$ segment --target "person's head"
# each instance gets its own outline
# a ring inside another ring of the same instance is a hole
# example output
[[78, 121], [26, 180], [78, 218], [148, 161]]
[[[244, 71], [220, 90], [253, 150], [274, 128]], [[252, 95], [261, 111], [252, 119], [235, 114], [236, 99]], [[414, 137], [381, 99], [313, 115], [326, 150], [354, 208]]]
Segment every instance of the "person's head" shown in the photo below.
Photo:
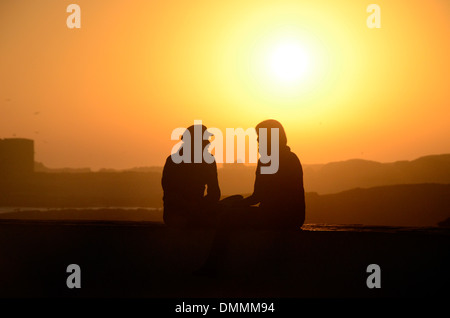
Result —
[[287, 146], [287, 139], [285, 131], [283, 127], [280, 122], [277, 121], [272, 119], [271, 119], [260, 122], [255, 128], [258, 136], [258, 143], [259, 141], [260, 128], [265, 128], [267, 132], [267, 144], [268, 148], [266, 149], [271, 149], [271, 136], [272, 130], [273, 128], [278, 129], [279, 142], [279, 146], [281, 150]]
[[193, 158], [194, 154], [195, 146], [195, 142], [198, 142], [198, 140], [201, 140], [202, 144], [201, 148], [203, 154], [203, 151], [210, 143], [209, 139], [214, 135], [208, 131], [206, 126], [202, 125], [192, 125], [186, 129], [181, 138], [181, 139], [184, 143], [186, 139], [190, 140], [191, 155]]
[[[277, 120], [265, 120], [257, 125], [255, 128], [258, 136], [259, 150], [260, 156], [260, 163], [265, 166], [261, 166], [261, 174], [272, 174], [277, 173], [280, 163], [279, 159], [281, 154], [285, 154], [290, 149], [287, 146], [287, 139], [285, 131], [282, 125]], [[278, 136], [278, 139], [275, 137]]]

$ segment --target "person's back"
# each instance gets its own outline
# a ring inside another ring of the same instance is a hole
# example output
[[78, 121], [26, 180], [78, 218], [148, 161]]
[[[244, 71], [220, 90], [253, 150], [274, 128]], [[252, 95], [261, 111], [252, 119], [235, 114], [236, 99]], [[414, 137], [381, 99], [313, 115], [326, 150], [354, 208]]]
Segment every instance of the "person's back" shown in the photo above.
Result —
[[[169, 215], [186, 216], [205, 206], [209, 202], [213, 203], [218, 201], [220, 197], [220, 191], [217, 180], [217, 168], [215, 162], [211, 164], [204, 163], [183, 163], [175, 164], [170, 155], [166, 161], [163, 171], [162, 179], [164, 211], [165, 218]], [[207, 196], [204, 195], [206, 186], [208, 186], [208, 192]]]
[[[162, 178], [163, 198], [164, 210], [163, 214], [164, 222], [168, 225], [174, 225], [187, 226], [211, 224], [215, 207], [220, 198], [220, 189], [218, 184], [217, 167], [215, 161], [211, 163], [206, 163], [203, 159], [201, 163], [189, 162], [185, 162], [175, 163], [170, 155], [166, 160], [163, 170]], [[202, 149], [208, 145], [206, 141]], [[193, 126], [187, 129], [193, 131]], [[207, 194], [205, 197], [205, 189], [207, 189]], [[203, 125], [203, 131], [207, 129]], [[178, 151], [182, 152], [182, 148]]]
[[273, 174], [261, 174], [260, 170], [263, 165], [259, 160], [256, 174], [254, 194], [260, 203], [261, 213], [266, 217], [272, 220], [274, 226], [278, 226], [285, 227], [285, 226], [300, 227], [303, 225], [305, 217], [305, 200], [303, 182], [303, 173], [301, 164], [297, 156], [287, 147], [284, 149], [280, 149], [279, 163], [279, 167], [277, 172]]

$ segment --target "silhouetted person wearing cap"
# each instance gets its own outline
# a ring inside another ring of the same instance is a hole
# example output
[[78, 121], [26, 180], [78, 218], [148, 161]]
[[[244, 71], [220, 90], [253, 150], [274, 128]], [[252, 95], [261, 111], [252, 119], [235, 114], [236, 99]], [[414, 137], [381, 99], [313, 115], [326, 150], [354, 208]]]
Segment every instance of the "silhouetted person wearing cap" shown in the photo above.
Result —
[[[165, 224], [170, 226], [191, 227], [195, 227], [214, 226], [217, 215], [217, 208], [220, 197], [220, 189], [218, 183], [216, 162], [208, 163], [204, 161], [203, 154], [199, 163], [199, 158], [195, 158], [195, 140], [201, 144], [201, 154], [210, 142], [202, 138], [205, 133], [209, 136], [211, 136], [204, 125], [193, 125], [188, 128], [182, 137], [183, 143], [177, 154], [179, 158], [183, 157], [188, 160], [177, 163], [175, 163], [172, 155], [167, 158], [163, 171], [162, 179], [164, 210], [163, 216]], [[201, 137], [195, 135], [196, 126], [197, 132], [201, 132]], [[186, 151], [190, 152], [190, 156], [186, 155]], [[208, 191], [205, 197], [205, 187]]]

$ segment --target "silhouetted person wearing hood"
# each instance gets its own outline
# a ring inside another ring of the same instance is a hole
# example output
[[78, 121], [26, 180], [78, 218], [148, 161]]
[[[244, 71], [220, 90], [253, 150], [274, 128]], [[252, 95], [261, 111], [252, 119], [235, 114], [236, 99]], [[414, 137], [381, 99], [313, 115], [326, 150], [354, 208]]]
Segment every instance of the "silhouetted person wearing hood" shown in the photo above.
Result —
[[[172, 226], [191, 227], [214, 226], [217, 215], [217, 204], [220, 198], [220, 189], [218, 183], [216, 162], [208, 163], [204, 161], [203, 154], [201, 157], [201, 162], [195, 162], [194, 154], [195, 152], [194, 132], [196, 126], [199, 132], [201, 127], [202, 138], [206, 131], [207, 136], [212, 136], [204, 125], [193, 125], [188, 128], [182, 137], [183, 144], [178, 151], [178, 156], [183, 157], [188, 146], [190, 150], [190, 162], [183, 162], [175, 163], [171, 154], [167, 159], [163, 170], [162, 179], [164, 210], [163, 216], [165, 224]], [[210, 142], [201, 138], [202, 148], [201, 146], [202, 155], [204, 149], [208, 146]], [[205, 187], [208, 191], [205, 197]], [[190, 138], [188, 143], [186, 138]]]
[[303, 183], [303, 173], [301, 164], [298, 158], [287, 145], [287, 139], [283, 126], [276, 120], [266, 120], [255, 126], [258, 134], [259, 150], [261, 154], [261, 141], [260, 129], [265, 128], [267, 132], [267, 155], [275, 159], [276, 144], [272, 145], [272, 128], [278, 129], [278, 146], [279, 150], [278, 169], [273, 173], [262, 173], [263, 168], [277, 163], [271, 162], [264, 163], [260, 158], [257, 165], [253, 194], [245, 199], [241, 196], [235, 196], [222, 200], [222, 204], [227, 206], [218, 221], [218, 229], [209, 255], [203, 267], [194, 273], [198, 275], [215, 275], [217, 268], [227, 251], [230, 230], [237, 229], [268, 229], [285, 231], [290, 230], [299, 230], [305, 221], [305, 199]]
[[[260, 137], [260, 129], [266, 129], [267, 133], [267, 155], [272, 157], [271, 161], [277, 158], [273, 156], [276, 145], [272, 145], [272, 129], [278, 129], [278, 170], [274, 173], [262, 173], [263, 167], [268, 167], [275, 164], [274, 162], [262, 163], [261, 159], [258, 161], [254, 186], [254, 191], [252, 195], [240, 201], [239, 196], [233, 196], [232, 200], [229, 204], [232, 208], [229, 209], [228, 215], [224, 215], [224, 223], [228, 223], [229, 226], [262, 228], [273, 229], [298, 229], [303, 225], [305, 218], [305, 199], [303, 183], [303, 173], [300, 161], [287, 145], [287, 138], [283, 127], [277, 120], [266, 120], [256, 126], [256, 131], [258, 135], [258, 142], [261, 142]], [[255, 206], [259, 203], [259, 207]]]
[[303, 181], [303, 170], [299, 159], [290, 149], [287, 145], [287, 138], [283, 127], [277, 120], [266, 120], [257, 125], [256, 129], [258, 136], [258, 142], [260, 142], [260, 129], [267, 129], [267, 148], [268, 155], [272, 155], [273, 151], [272, 146], [272, 129], [278, 129], [279, 138], [279, 163], [278, 170], [274, 173], [261, 174], [261, 169], [274, 163], [272, 162], [264, 164], [259, 159], [257, 167], [253, 194], [246, 198], [236, 204], [238, 206], [251, 206], [259, 203], [259, 208], [254, 217], [261, 220], [254, 223], [259, 226], [271, 228], [299, 228], [303, 225], [305, 218], [305, 199]]

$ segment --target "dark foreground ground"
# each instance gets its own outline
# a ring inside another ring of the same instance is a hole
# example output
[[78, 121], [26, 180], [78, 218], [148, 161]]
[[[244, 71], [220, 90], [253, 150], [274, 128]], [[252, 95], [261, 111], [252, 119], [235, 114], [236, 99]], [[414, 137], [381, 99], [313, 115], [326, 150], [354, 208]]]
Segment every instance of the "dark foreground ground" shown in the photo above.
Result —
[[[430, 296], [449, 297], [449, 258], [450, 236], [448, 231], [389, 231], [373, 229], [360, 231], [353, 229], [324, 231], [320, 227], [306, 226], [306, 230], [290, 233], [281, 233], [266, 231], [234, 231], [229, 242], [229, 254], [224, 257], [217, 278], [197, 277], [191, 274], [204, 262], [210, 248], [214, 232], [201, 230], [174, 230], [152, 222], [45, 221], [1, 220], [0, 225], [0, 297], [58, 296], [69, 297], [282, 297], [331, 297]], [[369, 264], [378, 264], [381, 268], [381, 289], [370, 289], [365, 285], [368, 274], [365, 270]], [[66, 284], [68, 264], [78, 264], [81, 268], [81, 289], [68, 289]]]

